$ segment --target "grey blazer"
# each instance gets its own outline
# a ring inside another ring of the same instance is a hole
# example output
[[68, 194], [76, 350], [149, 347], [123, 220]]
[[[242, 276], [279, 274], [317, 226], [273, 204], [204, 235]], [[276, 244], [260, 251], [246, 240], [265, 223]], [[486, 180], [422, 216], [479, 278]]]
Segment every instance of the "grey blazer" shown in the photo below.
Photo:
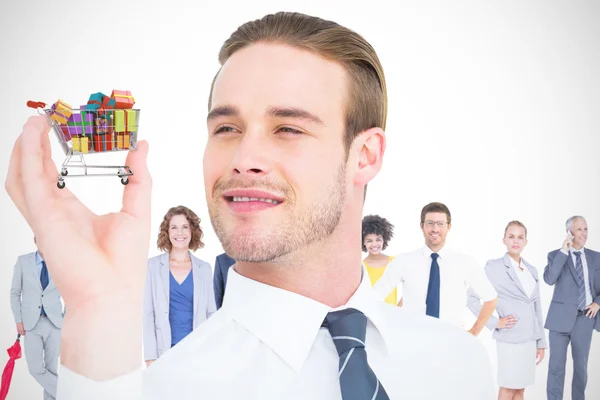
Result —
[[[548, 255], [548, 264], [545, 269], [544, 274], [544, 279], [547, 284], [555, 286], [552, 299], [546, 319], [546, 329], [563, 333], [570, 333], [574, 326], [577, 315], [577, 302], [579, 295], [579, 289], [575, 278], [576, 274], [575, 267], [571, 255], [566, 255], [559, 250], [551, 251]], [[584, 250], [588, 268], [588, 273], [592, 298], [595, 303], [600, 304], [600, 253], [586, 248]], [[600, 332], [600, 312], [595, 316], [595, 329]]]
[[[485, 271], [490, 282], [498, 293], [498, 300], [496, 310], [500, 318], [511, 315], [517, 316], [517, 323], [511, 328], [497, 329], [498, 317], [491, 316], [486, 326], [493, 331], [493, 339], [501, 342], [512, 343], [521, 343], [531, 340], [536, 340], [538, 348], [546, 348], [547, 346], [544, 330], [542, 312], [542, 307], [540, 297], [538, 271], [522, 258], [522, 264], [528, 268], [536, 282], [533, 293], [529, 297], [525, 292], [512, 266], [508, 253], [502, 258], [487, 261]], [[475, 292], [469, 287], [467, 306], [477, 317], [482, 307], [481, 302]]]
[[58, 328], [62, 328], [64, 313], [63, 306], [60, 300], [60, 295], [53, 281], [50, 276], [48, 286], [43, 291], [36, 263], [36, 253], [34, 252], [19, 257], [15, 265], [10, 293], [11, 308], [14, 316], [15, 323], [22, 322], [26, 331], [33, 329], [37, 323], [40, 317], [41, 307], [43, 306], [47, 316], [54, 325]]
[[[170, 299], [170, 282], [169, 253], [164, 253], [148, 260], [144, 306], [143, 330], [144, 334], [144, 360], [155, 360], [171, 348], [171, 332], [169, 319]], [[212, 279], [212, 270], [209, 264], [197, 258], [191, 254], [194, 291], [194, 299], [193, 328], [195, 328], [210, 317], [216, 310]]]

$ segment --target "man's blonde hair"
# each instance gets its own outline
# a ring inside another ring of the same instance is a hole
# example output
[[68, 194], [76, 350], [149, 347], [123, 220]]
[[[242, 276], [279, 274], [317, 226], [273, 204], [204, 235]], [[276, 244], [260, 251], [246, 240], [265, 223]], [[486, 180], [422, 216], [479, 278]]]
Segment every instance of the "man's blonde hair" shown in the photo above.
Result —
[[[236, 52], [252, 44], [261, 43], [279, 43], [310, 51], [329, 60], [340, 63], [345, 69], [350, 79], [349, 95], [346, 103], [344, 144], [347, 153], [356, 135], [368, 129], [378, 127], [385, 130], [387, 114], [387, 93], [383, 68], [373, 47], [359, 34], [334, 22], [299, 13], [279, 12], [241, 25], [224, 43], [219, 53], [219, 61], [221, 66]], [[209, 100], [210, 111], [214, 79]]]

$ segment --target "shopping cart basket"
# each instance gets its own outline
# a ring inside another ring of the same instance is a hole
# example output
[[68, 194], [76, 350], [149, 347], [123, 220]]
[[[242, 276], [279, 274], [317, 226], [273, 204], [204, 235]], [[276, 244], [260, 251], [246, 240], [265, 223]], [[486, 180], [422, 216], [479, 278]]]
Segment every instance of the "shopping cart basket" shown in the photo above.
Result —
[[84, 156], [119, 151], [128, 151], [136, 148], [140, 109], [132, 109], [88, 110], [84, 108], [73, 108], [71, 116], [66, 124], [59, 123], [50, 117], [55, 110], [47, 108], [45, 103], [28, 101], [26, 106], [36, 109], [40, 115], [45, 115], [58, 140], [66, 157], [61, 167], [57, 185], [60, 190], [66, 186], [65, 179], [70, 178], [97, 176], [115, 176], [121, 179], [122, 185], [128, 185], [128, 179], [133, 173], [129, 166], [87, 165]]

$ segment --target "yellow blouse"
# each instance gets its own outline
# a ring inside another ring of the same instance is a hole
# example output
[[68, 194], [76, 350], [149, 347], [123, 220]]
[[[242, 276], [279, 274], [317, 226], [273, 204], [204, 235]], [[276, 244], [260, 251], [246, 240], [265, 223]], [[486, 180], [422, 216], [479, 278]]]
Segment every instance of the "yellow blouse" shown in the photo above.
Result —
[[[369, 276], [372, 287], [379, 280], [385, 271], [390, 262], [394, 259], [394, 256], [388, 256], [388, 262], [385, 266], [379, 267], [375, 267], [369, 266], [364, 260], [363, 263], [365, 266]], [[386, 297], [385, 302], [396, 306], [398, 301], [397, 296], [397, 289], [395, 289]]]

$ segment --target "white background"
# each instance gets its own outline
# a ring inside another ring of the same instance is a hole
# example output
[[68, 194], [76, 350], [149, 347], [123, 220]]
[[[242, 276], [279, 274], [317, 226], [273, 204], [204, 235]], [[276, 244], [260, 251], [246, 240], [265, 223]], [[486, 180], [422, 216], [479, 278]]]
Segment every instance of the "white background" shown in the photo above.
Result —
[[[564, 239], [564, 220], [575, 213], [586, 216], [590, 229], [588, 248], [600, 249], [598, 130], [600, 110], [600, 3], [590, 1], [568, 2], [482, 2], [404, 1], [390, 2], [308, 1], [300, 2], [259, 0], [250, 2], [144, 1], [14, 1], [0, 0], [0, 119], [2, 123], [1, 176], [5, 179], [11, 147], [32, 110], [25, 107], [26, 100], [39, 100], [50, 104], [60, 98], [75, 106], [85, 103], [91, 92], [131, 89], [141, 111], [139, 136], [150, 142], [149, 166], [154, 179], [153, 230], [157, 235], [161, 219], [169, 207], [182, 204], [194, 209], [202, 218], [206, 247], [195, 254], [211, 263], [222, 250], [209, 222], [204, 197], [201, 159], [206, 136], [205, 116], [210, 83], [218, 68], [217, 53], [223, 41], [242, 23], [279, 10], [299, 11], [332, 19], [361, 33], [376, 48], [385, 69], [389, 91], [388, 146], [382, 173], [370, 184], [364, 214], [377, 213], [391, 220], [396, 227], [389, 254], [412, 250], [424, 242], [418, 225], [421, 206], [432, 201], [442, 201], [451, 208], [454, 224], [449, 236], [449, 246], [471, 254], [482, 262], [503, 255], [502, 234], [507, 221], [518, 218], [528, 226], [530, 242], [523, 255], [543, 272], [547, 252], [559, 247]], [[13, 265], [19, 254], [35, 251], [30, 230], [4, 191], [0, 192], [2, 262], [0, 295], [0, 347], [12, 345], [16, 335], [8, 297]], [[66, 181], [69, 188], [95, 212], [104, 213], [119, 210], [122, 188], [116, 177]], [[24, 359], [17, 362], [9, 399], [41, 398], [41, 389], [29, 375]], [[599, 398], [600, 336], [595, 332], [590, 357], [587, 397]], [[544, 399], [548, 360], [538, 367], [535, 387], [527, 388], [526, 399]], [[121, 163], [126, 153], [90, 156], [87, 162], [105, 164]], [[495, 345], [486, 330], [481, 337], [495, 366]], [[59, 165], [64, 156], [52, 135], [53, 157]], [[549, 304], [553, 288], [542, 283], [544, 309]], [[571, 372], [568, 368], [564, 398], [569, 400]], [[149, 256], [157, 255], [155, 234]], [[3, 352], [0, 367], [7, 359]]]

